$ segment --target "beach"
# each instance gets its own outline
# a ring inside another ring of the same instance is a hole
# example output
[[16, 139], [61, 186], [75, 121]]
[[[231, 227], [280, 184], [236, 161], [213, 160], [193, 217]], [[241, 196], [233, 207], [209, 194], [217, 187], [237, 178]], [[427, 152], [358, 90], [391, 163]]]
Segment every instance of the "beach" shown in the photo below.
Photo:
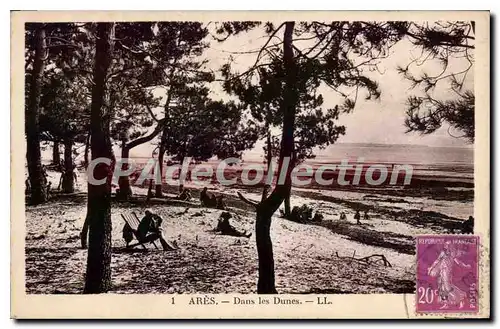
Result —
[[[412, 178], [421, 183], [405, 186], [330, 186], [326, 188], [313, 185], [293, 188], [290, 202], [292, 207], [306, 204], [325, 216], [320, 223], [302, 224], [281, 218], [279, 210], [274, 214], [271, 230], [275, 260], [276, 285], [279, 293], [414, 293], [415, 235], [459, 232], [463, 221], [473, 214], [474, 189], [471, 185], [470, 165], [446, 163], [441, 165], [425, 166], [427, 170], [416, 171]], [[133, 185], [134, 198], [129, 202], [112, 202], [112, 257], [113, 293], [255, 293], [257, 276], [257, 254], [254, 233], [249, 239], [216, 234], [214, 230], [222, 210], [205, 208], [200, 205], [199, 194], [202, 186], [207, 186], [210, 194], [223, 195], [228, 209], [234, 216], [231, 223], [239, 229], [254, 232], [256, 210], [238, 198], [238, 191], [250, 200], [259, 201], [262, 193], [262, 186], [224, 186], [208, 180], [202, 184], [184, 183], [194, 197], [189, 201], [174, 200], [179, 187], [163, 185], [164, 198], [156, 198], [146, 201], [148, 182]], [[26, 207], [26, 292], [31, 293], [80, 293], [83, 288], [87, 251], [80, 248], [80, 233], [86, 214], [86, 190], [85, 173], [80, 170], [77, 194], [65, 195], [55, 192], [48, 204]], [[127, 250], [121, 234], [124, 223], [121, 214], [135, 212], [141, 218], [146, 208], [163, 217], [163, 224], [168, 240], [176, 241], [181, 249], [168, 252], [152, 248]], [[356, 210], [368, 211], [369, 219], [361, 218], [361, 224], [357, 224], [354, 215]], [[374, 258], [369, 262], [359, 260], [374, 255], [383, 255], [388, 264]], [[57, 186], [59, 173], [49, 171], [49, 179]], [[339, 220], [341, 211], [346, 214], [346, 220]], [[462, 176], [455, 173], [466, 171]]]

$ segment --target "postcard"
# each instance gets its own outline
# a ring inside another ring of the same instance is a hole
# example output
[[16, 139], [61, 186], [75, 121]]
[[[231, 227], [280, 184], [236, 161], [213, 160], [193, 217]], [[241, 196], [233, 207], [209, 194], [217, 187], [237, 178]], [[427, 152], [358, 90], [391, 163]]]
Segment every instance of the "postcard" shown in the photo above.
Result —
[[412, 319], [490, 318], [490, 85], [490, 17], [488, 11], [318, 11], [304, 12], [52, 11], [12, 11], [11, 16], [11, 183], [11, 317], [18, 319]]

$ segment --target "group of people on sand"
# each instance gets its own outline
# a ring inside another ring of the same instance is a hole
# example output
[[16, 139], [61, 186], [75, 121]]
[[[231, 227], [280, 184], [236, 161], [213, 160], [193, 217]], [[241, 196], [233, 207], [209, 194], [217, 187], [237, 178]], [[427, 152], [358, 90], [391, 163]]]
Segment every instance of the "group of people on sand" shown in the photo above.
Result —
[[[47, 169], [45, 165], [41, 165], [42, 181], [42, 186], [44, 186], [47, 193], [50, 196], [52, 182], [48, 180], [48, 176]], [[31, 193], [31, 184], [30, 180], [29, 175], [25, 178], [25, 195], [30, 195]]]
[[[221, 213], [218, 222], [217, 226], [214, 231], [220, 233], [223, 235], [228, 235], [232, 236], [249, 238], [252, 234], [245, 231], [241, 232], [231, 225], [229, 221], [232, 217], [232, 214], [226, 211]], [[224, 202], [222, 194], [218, 196], [212, 195], [208, 193], [208, 188], [204, 187], [200, 194], [200, 201], [202, 206], [207, 207], [214, 208], [222, 210], [226, 210], [227, 208]]]
[[[175, 197], [174, 198], [174, 199], [183, 201], [187, 201], [191, 200], [192, 196], [190, 190], [181, 185], [179, 194]], [[147, 200], [151, 200], [150, 199], [155, 197], [155, 193], [153, 191], [153, 180], [150, 180], [150, 181], [147, 194]], [[120, 190], [117, 190], [117, 196], [119, 191]]]
[[[362, 224], [360, 220], [361, 220], [361, 215], [360, 210], [356, 210], [356, 212], [354, 216], [355, 221], [356, 219], [356, 224]], [[342, 211], [340, 214], [340, 221], [347, 221], [347, 217], [346, 213]], [[370, 218], [368, 212], [368, 210], [365, 210], [364, 213], [363, 219], [365, 220], [369, 220]]]
[[[165, 251], [175, 250], [179, 247], [176, 242], [169, 243], [166, 239], [164, 235], [162, 226], [163, 220], [159, 215], [153, 213], [149, 210], [145, 210], [145, 215], [140, 221], [135, 234], [140, 243], [145, 243], [159, 240], [162, 246]], [[231, 213], [223, 211], [218, 220], [217, 226], [214, 231], [224, 235], [249, 238], [252, 234], [245, 231], [240, 231], [231, 225], [230, 220], [233, 217]], [[208, 193], [207, 187], [205, 187], [200, 194], [201, 205], [207, 207], [226, 210], [222, 195], [217, 197]], [[127, 222], [122, 230], [122, 236], [125, 241], [127, 249], [134, 238], [134, 231]], [[182, 189], [180, 194], [175, 199], [188, 200], [192, 197], [188, 189]]]
[[[50, 198], [52, 191], [53, 193], [52, 182], [48, 178], [47, 168], [52, 169], [53, 166], [55, 170], [61, 173], [58, 186], [57, 186], [56, 190], [61, 190], [62, 185], [64, 178], [66, 174], [66, 170], [63, 159], [61, 162], [49, 167], [43, 164], [42, 164], [41, 168], [42, 178], [42, 184]], [[25, 179], [25, 194], [28, 195], [31, 193], [31, 183], [28, 175]], [[72, 172], [74, 183], [78, 188], [78, 171], [75, 164], [73, 164], [73, 174]]]
[[[474, 218], [473, 216], [469, 216], [469, 218], [461, 223], [460, 228], [460, 232], [464, 234], [472, 234], [474, 230]], [[355, 221], [356, 219], [356, 224], [360, 225], [361, 224], [361, 215], [360, 210], [356, 210], [356, 212], [354, 216]], [[340, 221], [347, 221], [347, 217], [346, 213], [342, 211], [340, 214]], [[368, 214], [368, 210], [365, 210], [364, 213], [363, 219], [365, 220], [369, 220], [370, 218]]]

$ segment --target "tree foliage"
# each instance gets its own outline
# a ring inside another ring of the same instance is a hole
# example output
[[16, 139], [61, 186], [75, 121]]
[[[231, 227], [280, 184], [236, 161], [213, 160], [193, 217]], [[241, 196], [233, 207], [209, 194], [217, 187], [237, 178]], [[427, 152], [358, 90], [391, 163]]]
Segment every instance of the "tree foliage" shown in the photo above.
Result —
[[[421, 54], [404, 67], [398, 67], [399, 72], [412, 84], [412, 88], [419, 89], [421, 94], [408, 97], [405, 123], [408, 132], [418, 132], [424, 134], [434, 133], [446, 123], [450, 127], [448, 131], [450, 135], [466, 139], [470, 142], [474, 142], [474, 125], [475, 101], [473, 89], [467, 83], [467, 78], [474, 65], [474, 38], [475, 22], [453, 22], [419, 23], [407, 22], [402, 31], [408, 38], [413, 45], [421, 49]], [[424, 72], [419, 75], [413, 73], [412, 68], [421, 66], [429, 62], [436, 62], [440, 64], [441, 70], [434, 74]], [[447, 86], [451, 94], [448, 98], [439, 97], [443, 92], [435, 92], [438, 85]], [[461, 134], [453, 133], [450, 128]]]
[[186, 157], [190, 157], [196, 162], [206, 161], [214, 156], [220, 159], [225, 159], [231, 157], [240, 157], [243, 151], [252, 147], [257, 139], [255, 128], [248, 121], [243, 125], [244, 114], [241, 108], [232, 102], [215, 101], [210, 99], [205, 95], [198, 95], [194, 97], [186, 98], [168, 111], [166, 119], [166, 129], [161, 141], [168, 155], [172, 156], [174, 160], [182, 161]]
[[88, 131], [90, 120], [89, 110], [90, 106], [90, 99], [86, 87], [77, 76], [69, 77], [59, 70], [45, 76], [42, 87], [40, 124], [42, 135], [46, 140], [62, 142], [66, 139], [83, 142]]
[[[295, 125], [295, 157], [296, 163], [315, 156], [312, 150], [316, 147], [323, 148], [334, 143], [345, 131], [345, 127], [336, 124], [340, 114], [352, 111], [360, 93], [364, 90], [366, 99], [378, 99], [380, 95], [378, 84], [365, 72], [376, 70], [380, 59], [387, 57], [389, 48], [403, 37], [402, 30], [404, 23], [325, 22], [299, 22], [294, 30], [293, 42], [297, 69], [297, 88], [298, 98]], [[260, 138], [264, 137], [270, 129], [281, 127], [283, 116], [280, 107], [284, 93], [284, 77], [286, 73], [283, 63], [282, 40], [276, 36], [283, 24], [277, 27], [269, 22], [264, 25], [267, 41], [260, 50], [253, 52], [257, 54], [254, 65], [242, 73], [232, 71], [231, 61], [222, 67], [221, 72], [224, 79], [223, 87], [225, 91], [238, 97], [241, 103], [249, 108], [253, 117], [260, 127]], [[324, 88], [336, 91], [342, 102], [328, 108], [324, 106]], [[276, 156], [281, 142], [279, 136], [272, 136], [272, 153]], [[248, 26], [243, 23], [237, 26]]]

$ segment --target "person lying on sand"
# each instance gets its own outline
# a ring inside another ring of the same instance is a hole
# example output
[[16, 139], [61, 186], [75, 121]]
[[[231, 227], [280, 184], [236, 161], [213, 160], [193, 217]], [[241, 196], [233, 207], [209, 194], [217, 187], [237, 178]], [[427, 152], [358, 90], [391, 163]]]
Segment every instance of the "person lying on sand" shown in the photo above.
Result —
[[232, 236], [249, 238], [250, 237], [252, 233], [247, 234], [245, 230], [245, 232], [240, 232], [229, 223], [229, 219], [233, 217], [232, 216], [229, 212], [222, 212], [222, 213], [219, 219], [218, 224], [215, 230], [216, 232], [220, 232], [224, 235], [228, 235]]
[[141, 220], [137, 229], [138, 237], [140, 242], [145, 242], [153, 240], [157, 238], [159, 239], [162, 246], [165, 251], [175, 250], [176, 248], [168, 243], [165, 239], [163, 235], [163, 231], [161, 226], [163, 219], [159, 216], [155, 214], [148, 210], [146, 210], [145, 215]]

